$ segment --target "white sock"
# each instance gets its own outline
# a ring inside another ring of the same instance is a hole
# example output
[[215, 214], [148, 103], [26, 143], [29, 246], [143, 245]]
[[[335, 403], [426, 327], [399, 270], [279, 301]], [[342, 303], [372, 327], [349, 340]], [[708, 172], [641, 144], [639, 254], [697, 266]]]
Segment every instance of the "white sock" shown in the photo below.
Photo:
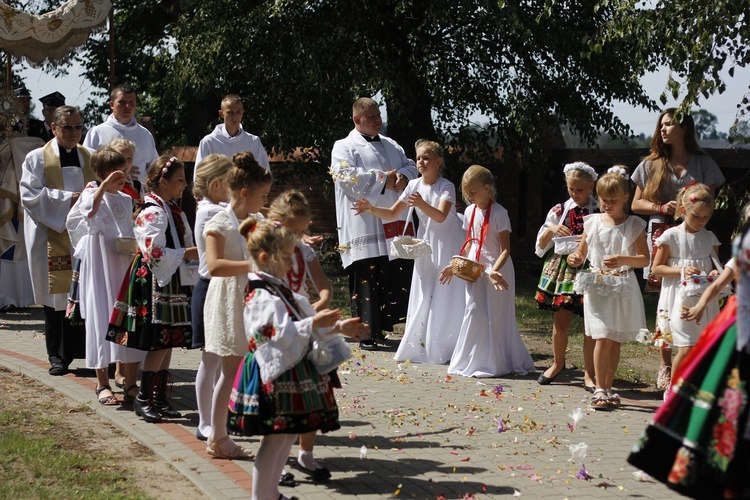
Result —
[[300, 466], [306, 469], [311, 470], [317, 470], [321, 467], [314, 458], [313, 451], [307, 451], [299, 450], [298, 458], [297, 460]]

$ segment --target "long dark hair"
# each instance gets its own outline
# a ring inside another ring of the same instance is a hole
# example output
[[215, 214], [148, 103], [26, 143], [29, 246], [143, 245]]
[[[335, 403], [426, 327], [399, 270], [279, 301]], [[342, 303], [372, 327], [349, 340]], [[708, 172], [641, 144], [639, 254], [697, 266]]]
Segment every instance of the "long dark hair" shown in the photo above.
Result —
[[[651, 153], [642, 160], [650, 162], [650, 167], [642, 195], [643, 199], [656, 203], [662, 203], [669, 200], [660, 200], [659, 195], [660, 187], [666, 184], [671, 173], [671, 168], [668, 164], [671, 154], [671, 145], [664, 144], [661, 134], [661, 126], [664, 116], [669, 115], [674, 118], [677, 112], [677, 108], [668, 108], [660, 112], [651, 142]], [[683, 114], [680, 125], [684, 132], [684, 143], [686, 150], [692, 154], [705, 154], [698, 144], [695, 132], [695, 124], [691, 115]]]

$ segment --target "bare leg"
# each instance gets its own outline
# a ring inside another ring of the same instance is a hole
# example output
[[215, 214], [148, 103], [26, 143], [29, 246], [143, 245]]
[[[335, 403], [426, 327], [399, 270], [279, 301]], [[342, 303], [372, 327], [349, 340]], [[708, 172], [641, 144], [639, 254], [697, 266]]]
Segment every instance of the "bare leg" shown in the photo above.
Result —
[[165, 353], [160, 365], [159, 370], [168, 370], [171, 362], [171, 357], [173, 349], [171, 348], [167, 348], [169, 349], [164, 349]]
[[671, 383], [673, 386], [676, 381], [675, 378], [676, 371], [677, 373], [678, 368], [692, 348], [692, 346], [688, 347], [677, 347], [677, 353], [674, 359], [672, 366], [672, 374]]
[[596, 382], [596, 389], [605, 389], [605, 390], [610, 388], [606, 384], [608, 374], [610, 370], [612, 349], [611, 346], [612, 341], [607, 339], [595, 339], [594, 358], [594, 367]]
[[561, 309], [555, 312], [553, 324], [553, 364], [545, 371], [543, 375], [548, 378], [554, 378], [565, 366], [566, 352], [568, 344], [568, 333], [572, 317], [571, 311]]
[[116, 361], [115, 366], [115, 372], [114, 379], [116, 384], [123, 384], [127, 389], [128, 385], [127, 380], [123, 380], [126, 378], [123, 368], [123, 363], [119, 361]]
[[660, 349], [661, 359], [661, 364], [667, 366], [672, 366], [672, 350], [671, 348], [669, 349]]
[[166, 365], [168, 366], [171, 359], [171, 347], [170, 349], [166, 349], [150, 351], [147, 353], [143, 363], [143, 371], [156, 372], [161, 370], [166, 357]]
[[594, 354], [594, 350], [596, 342], [593, 338], [584, 334], [583, 345], [584, 369], [584, 384], [589, 387], [595, 386]]
[[298, 464], [305, 470], [309, 472], [314, 481], [327, 481], [331, 476], [330, 470], [320, 465], [314, 458], [313, 449], [317, 431], [312, 431], [304, 434], [300, 434], [299, 443], [299, 452], [297, 460]]
[[611, 341], [607, 341], [611, 344], [610, 346], [609, 363], [610, 363], [605, 380], [606, 388], [611, 389], [613, 385], [614, 376], [616, 371], [619, 364], [621, 345], [619, 342]]
[[299, 435], [299, 446], [300, 450], [312, 452], [314, 447], [315, 438], [317, 431], [312, 431], [307, 433]]
[[[95, 369], [96, 376], [97, 380], [97, 389], [105, 386], [109, 386], [108, 368], [103, 368]], [[97, 395], [97, 399], [101, 399], [109, 396], [113, 396], [112, 390], [108, 389], [104, 389]]]
[[125, 394], [130, 397], [135, 397], [138, 391], [137, 384], [138, 371], [140, 362], [136, 362], [122, 363], [118, 362], [123, 376], [123, 380], [125, 387]]

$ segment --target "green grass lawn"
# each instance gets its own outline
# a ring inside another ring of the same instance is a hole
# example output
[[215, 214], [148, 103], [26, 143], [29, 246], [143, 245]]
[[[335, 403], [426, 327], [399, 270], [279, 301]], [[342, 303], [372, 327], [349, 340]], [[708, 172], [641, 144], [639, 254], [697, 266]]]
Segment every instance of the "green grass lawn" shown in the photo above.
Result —
[[34, 381], [27, 380], [25, 390], [39, 392], [22, 398], [13, 385], [8, 382], [12, 376], [4, 369], [0, 375], [0, 387], [4, 394], [0, 407], [0, 498], [11, 499], [29, 498], [132, 499], [149, 498], [129, 476], [118, 455], [126, 450], [103, 450], [94, 448], [88, 439], [86, 429], [95, 424], [87, 415], [90, 411], [85, 405], [78, 407], [66, 407], [55, 401], [47, 401], [43, 396], [49, 389]]

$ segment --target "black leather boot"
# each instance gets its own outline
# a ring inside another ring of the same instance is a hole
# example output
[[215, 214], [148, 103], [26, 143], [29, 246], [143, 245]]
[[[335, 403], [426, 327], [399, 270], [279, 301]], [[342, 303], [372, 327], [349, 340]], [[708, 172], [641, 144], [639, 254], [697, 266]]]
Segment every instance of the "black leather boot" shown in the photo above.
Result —
[[156, 387], [156, 391], [154, 394], [154, 402], [156, 409], [161, 416], [167, 418], [180, 418], [182, 417], [181, 413], [174, 409], [169, 402], [167, 396], [168, 385], [170, 378], [170, 374], [168, 370], [161, 370], [156, 373], [157, 378]]
[[161, 415], [157, 410], [154, 401], [153, 395], [156, 389], [155, 385], [157, 376], [155, 372], [151, 372], [143, 371], [140, 389], [138, 394], [133, 403], [135, 414], [150, 423], [160, 422], [162, 419]]

